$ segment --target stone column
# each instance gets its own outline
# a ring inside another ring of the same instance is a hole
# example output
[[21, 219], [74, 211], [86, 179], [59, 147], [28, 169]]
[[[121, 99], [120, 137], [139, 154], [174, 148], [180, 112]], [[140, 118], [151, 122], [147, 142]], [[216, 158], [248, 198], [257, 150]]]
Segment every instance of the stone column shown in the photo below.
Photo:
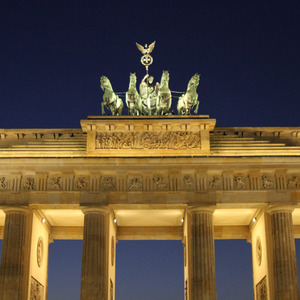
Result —
[[2, 250], [0, 270], [0, 299], [18, 300], [23, 299], [27, 299], [28, 288], [29, 260], [29, 249], [30, 227], [30, 220], [28, 216], [31, 211], [27, 208], [20, 208], [16, 207], [14, 208], [7, 208], [3, 210], [6, 214], [4, 230], [4, 236]]
[[82, 262], [81, 285], [81, 300], [108, 300], [108, 245], [109, 241], [108, 236], [108, 217], [109, 209], [105, 207], [101, 208], [97, 206], [92, 208], [87, 208], [83, 209], [84, 217], [84, 226], [83, 247]]
[[189, 258], [189, 279], [188, 290], [189, 300], [216, 300], [216, 288], [215, 265], [214, 239], [213, 236], [213, 221], [212, 221], [214, 209], [212, 208], [193, 208], [189, 210], [189, 226], [188, 232], [189, 248], [188, 252]]
[[283, 207], [273, 206], [268, 211], [271, 216], [272, 243], [273, 245], [272, 249], [273, 257], [274, 287], [274, 300], [281, 300], [288, 299], [291, 300], [299, 300], [299, 288], [297, 267], [295, 246], [293, 229], [292, 216], [293, 207]]

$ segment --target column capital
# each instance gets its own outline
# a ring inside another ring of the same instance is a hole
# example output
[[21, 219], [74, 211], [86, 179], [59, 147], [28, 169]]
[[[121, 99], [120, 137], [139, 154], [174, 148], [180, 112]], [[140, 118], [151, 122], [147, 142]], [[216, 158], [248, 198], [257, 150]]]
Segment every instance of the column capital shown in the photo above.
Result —
[[93, 206], [89, 207], [85, 207], [81, 209], [84, 214], [85, 215], [93, 213], [101, 213], [105, 215], [108, 215], [109, 214], [111, 210], [106, 206]]
[[288, 212], [292, 213], [294, 211], [295, 207], [291, 205], [279, 206], [281, 205], [271, 205], [267, 207], [267, 212], [272, 215], [273, 214], [280, 212]]
[[19, 213], [28, 214], [32, 211], [31, 210], [29, 207], [25, 206], [9, 206], [11, 207], [6, 207], [2, 208], [5, 214], [14, 213]]
[[216, 208], [215, 206], [190, 206], [187, 208], [187, 212], [190, 213], [192, 213], [205, 212], [213, 214]]

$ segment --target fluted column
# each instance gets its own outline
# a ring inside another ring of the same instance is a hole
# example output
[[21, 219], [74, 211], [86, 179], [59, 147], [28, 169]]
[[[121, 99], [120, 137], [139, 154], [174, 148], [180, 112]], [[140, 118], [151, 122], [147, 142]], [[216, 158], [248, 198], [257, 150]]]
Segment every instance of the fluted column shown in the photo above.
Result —
[[3, 210], [6, 214], [4, 232], [4, 236], [2, 250], [0, 270], [0, 299], [4, 300], [8, 299], [13, 300], [27, 299], [28, 281], [28, 262], [29, 252], [28, 241], [30, 226], [28, 215], [31, 211], [27, 208], [19, 208], [7, 208]]
[[212, 218], [214, 209], [210, 208], [194, 208], [189, 210], [189, 264], [189, 300], [216, 300], [216, 288], [215, 265], [214, 238], [213, 237], [213, 222]]
[[293, 207], [271, 207], [268, 212], [271, 214], [271, 226], [273, 242], [273, 259], [274, 281], [274, 300], [299, 300], [299, 288], [297, 267], [295, 246], [292, 219], [292, 215]]
[[109, 209], [104, 207], [102, 208], [89, 208], [83, 209], [84, 215], [84, 226], [83, 247], [82, 262], [81, 285], [81, 300], [108, 300], [108, 276], [107, 272], [108, 258], [108, 217]]

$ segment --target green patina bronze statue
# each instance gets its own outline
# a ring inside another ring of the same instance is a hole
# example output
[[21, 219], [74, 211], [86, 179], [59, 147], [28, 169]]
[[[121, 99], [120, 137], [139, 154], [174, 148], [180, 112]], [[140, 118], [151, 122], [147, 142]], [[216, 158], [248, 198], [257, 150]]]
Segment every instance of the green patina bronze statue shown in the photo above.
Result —
[[200, 76], [199, 74], [195, 74], [189, 81], [186, 93], [181, 96], [178, 101], [177, 108], [179, 116], [180, 115], [190, 115], [192, 110], [194, 106], [196, 106], [194, 112], [196, 115], [198, 112], [199, 103], [198, 99], [198, 95], [196, 90], [199, 84]]
[[114, 93], [112, 86], [109, 79], [106, 76], [102, 76], [100, 80], [100, 84], [101, 88], [104, 92], [102, 106], [102, 115], [104, 115], [105, 111], [104, 107], [111, 111], [112, 115], [116, 115], [117, 116], [122, 114], [123, 105], [123, 101]]
[[193, 109], [195, 114], [197, 114], [199, 105], [197, 90], [199, 84], [200, 76], [199, 74], [195, 74], [189, 81], [186, 93], [171, 91], [169, 87], [169, 81], [170, 77], [168, 71], [163, 71], [160, 84], [159, 82], [154, 83], [154, 78], [148, 74], [149, 66], [153, 63], [153, 59], [150, 54], [153, 50], [155, 46], [155, 41], [152, 44], [143, 46], [137, 43], [136, 42], [137, 47], [143, 55], [141, 58], [141, 63], [146, 67], [146, 73], [139, 86], [139, 93], [136, 86], [137, 82], [137, 78], [135, 73], [130, 73], [130, 78], [128, 91], [123, 93], [115, 93], [109, 80], [106, 76], [102, 76], [100, 80], [102, 90], [104, 91], [102, 106], [102, 114], [105, 114], [105, 107], [111, 111], [112, 115], [122, 115], [123, 102], [117, 94], [125, 94], [125, 100], [128, 110], [128, 114], [133, 116], [142, 115], [172, 115], [170, 111], [172, 103], [172, 93], [183, 93], [179, 99], [177, 105], [177, 110], [179, 115], [190, 115]]
[[141, 98], [137, 90], [136, 85], [137, 80], [135, 72], [130, 74], [130, 79], [129, 86], [128, 90], [126, 94], [126, 104], [128, 108], [128, 114], [131, 115], [141, 115], [142, 113], [142, 109]]
[[164, 70], [161, 78], [161, 82], [159, 88], [157, 99], [157, 115], [171, 115], [170, 110], [172, 102], [172, 98], [171, 91], [169, 88], [169, 72]]

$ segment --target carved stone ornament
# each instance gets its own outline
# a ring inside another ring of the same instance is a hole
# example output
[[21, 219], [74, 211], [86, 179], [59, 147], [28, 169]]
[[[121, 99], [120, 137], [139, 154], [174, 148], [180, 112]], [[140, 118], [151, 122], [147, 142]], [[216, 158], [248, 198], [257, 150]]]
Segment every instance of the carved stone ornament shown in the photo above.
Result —
[[4, 191], [9, 189], [10, 188], [10, 184], [7, 178], [2, 176], [0, 178], [0, 190]]
[[35, 279], [36, 278], [31, 277], [31, 287], [30, 296], [30, 300], [43, 300], [44, 298], [44, 286]]
[[123, 133], [119, 132], [111, 133], [98, 133], [96, 139], [96, 149], [166, 149], [179, 150], [201, 148], [201, 137], [199, 132], [184, 132], [179, 131], [177, 132], [135, 132]]
[[62, 188], [62, 177], [60, 176], [53, 176], [49, 178], [48, 182], [48, 186], [49, 190], [61, 190]]
[[35, 178], [33, 177], [27, 176], [29, 177], [24, 177], [22, 181], [23, 185], [22, 183], [23, 190], [28, 191], [33, 191], [35, 188]]
[[101, 179], [101, 183], [102, 191], [114, 191], [116, 188], [115, 182], [115, 178], [111, 176], [102, 176]]
[[262, 245], [260, 237], [258, 236], [256, 240], [256, 258], [258, 266], [260, 266], [262, 261]]
[[237, 190], [243, 190], [247, 189], [247, 184], [246, 177], [241, 175], [239, 175], [234, 177], [235, 186]]
[[265, 276], [256, 286], [256, 299], [259, 300], [268, 300], [267, 289], [267, 280]]
[[143, 188], [143, 184], [142, 177], [140, 176], [138, 177], [134, 177], [128, 178], [127, 185], [129, 191], [141, 191]]
[[88, 178], [85, 176], [78, 176], [76, 179], [76, 181], [75, 186], [77, 190], [87, 190], [89, 185], [89, 178]]
[[296, 189], [300, 187], [300, 181], [298, 176], [292, 176], [288, 181], [288, 188], [291, 189]]
[[212, 176], [212, 177], [209, 181], [209, 188], [215, 190], [217, 190], [221, 189], [221, 178], [218, 176]]
[[193, 190], [195, 187], [195, 181], [193, 176], [189, 175], [184, 175], [182, 179], [184, 189], [189, 190]]
[[154, 176], [152, 180], [153, 180], [153, 186], [154, 190], [161, 191], [167, 191], [169, 189], [169, 185], [167, 180], [162, 176]]
[[264, 175], [262, 177], [262, 185], [263, 189], [274, 189], [274, 183], [273, 179], [270, 176]]
[[43, 263], [44, 251], [44, 247], [43, 238], [41, 237], [39, 237], [37, 245], [37, 263], [39, 267], [41, 267]]

